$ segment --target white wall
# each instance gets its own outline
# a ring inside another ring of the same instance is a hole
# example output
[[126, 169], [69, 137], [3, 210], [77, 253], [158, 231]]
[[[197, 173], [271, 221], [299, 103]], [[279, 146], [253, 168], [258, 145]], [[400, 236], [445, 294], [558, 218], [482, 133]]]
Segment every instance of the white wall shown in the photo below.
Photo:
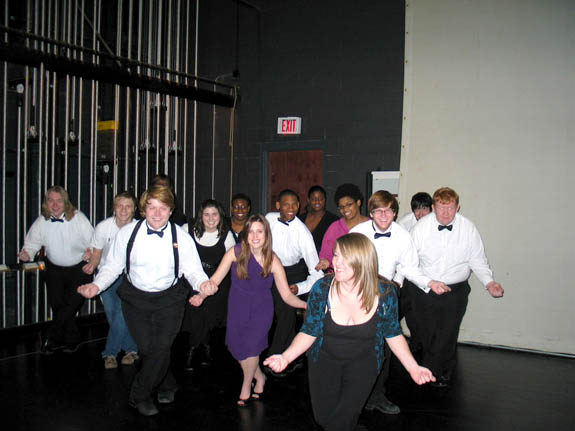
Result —
[[476, 278], [472, 277], [472, 292], [459, 340], [575, 354], [575, 224], [572, 220], [575, 208], [575, 0], [413, 0], [406, 7], [406, 57], [403, 143], [401, 164], [400, 201], [402, 210], [407, 211], [411, 194], [420, 191], [432, 192], [440, 186], [451, 186], [461, 195], [461, 213], [474, 221], [482, 235], [488, 257], [496, 279], [504, 285], [505, 297], [495, 301], [484, 291]]

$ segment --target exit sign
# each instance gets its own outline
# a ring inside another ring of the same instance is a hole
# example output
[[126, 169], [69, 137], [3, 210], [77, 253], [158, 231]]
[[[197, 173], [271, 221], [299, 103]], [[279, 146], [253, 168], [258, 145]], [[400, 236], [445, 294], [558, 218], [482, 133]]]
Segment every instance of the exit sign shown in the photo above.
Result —
[[301, 134], [301, 117], [279, 117], [278, 122], [277, 133], [281, 135], [288, 135]]

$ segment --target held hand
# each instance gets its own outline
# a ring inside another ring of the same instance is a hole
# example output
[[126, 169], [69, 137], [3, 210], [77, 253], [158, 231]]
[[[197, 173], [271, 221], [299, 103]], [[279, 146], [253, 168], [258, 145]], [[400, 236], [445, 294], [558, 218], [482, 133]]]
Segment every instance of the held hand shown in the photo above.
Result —
[[30, 255], [28, 253], [25, 249], [22, 249], [20, 253], [18, 254], [18, 258], [23, 262], [29, 262], [31, 259]]
[[494, 282], [496, 281], [492, 281], [485, 286], [492, 297], [497, 298], [503, 297], [504, 293], [504, 291], [500, 283]]
[[443, 294], [451, 291], [451, 289], [447, 285], [442, 282], [441, 282], [433, 280], [428, 283], [428, 287], [430, 287], [432, 291], [438, 295], [442, 295]]
[[282, 354], [277, 354], [267, 358], [263, 363], [263, 365], [267, 366], [277, 373], [281, 372], [286, 368], [289, 363], [284, 357]]
[[82, 257], [82, 260], [88, 262], [90, 259], [92, 255], [92, 250], [89, 248], [87, 248]]
[[292, 294], [297, 296], [299, 290], [297, 285], [293, 284], [294, 285], [289, 285], [289, 288]]
[[205, 296], [204, 295], [200, 293], [193, 296], [189, 299], [189, 303], [193, 306], [195, 307], [199, 307], [203, 302], [205, 298]]
[[208, 281], [203, 282], [200, 287], [200, 293], [204, 295], [205, 296], [209, 296], [213, 295], [218, 291], [218, 287], [217, 284], [210, 280], [206, 280]]
[[90, 284], [85, 284], [78, 287], [77, 290], [78, 293], [88, 299], [90, 299], [97, 295], [99, 293], [99, 289], [97, 285], [93, 283], [88, 283]]
[[428, 368], [422, 367], [418, 365], [409, 371], [411, 377], [416, 384], [421, 385], [431, 382], [435, 382], [436, 380], [432, 373]]
[[82, 267], [82, 271], [85, 273], [90, 275], [93, 274], [94, 270], [95, 270], [95, 266], [93, 264], [89, 263], [88, 263]]
[[322, 270], [327, 270], [330, 266], [330, 264], [328, 260], [324, 258], [322, 258], [316, 266], [315, 269], [319, 271]]

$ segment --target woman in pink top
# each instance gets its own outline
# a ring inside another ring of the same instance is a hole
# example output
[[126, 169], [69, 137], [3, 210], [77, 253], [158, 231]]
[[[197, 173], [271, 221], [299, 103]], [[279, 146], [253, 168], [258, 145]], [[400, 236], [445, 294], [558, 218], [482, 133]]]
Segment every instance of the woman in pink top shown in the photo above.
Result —
[[361, 206], [364, 198], [361, 192], [357, 186], [353, 184], [342, 184], [336, 190], [334, 198], [338, 208], [343, 217], [331, 224], [324, 235], [321, 248], [319, 255], [320, 260], [315, 270], [329, 270], [332, 266], [333, 252], [336, 240], [340, 237], [348, 233], [354, 226], [369, 219], [361, 214]]

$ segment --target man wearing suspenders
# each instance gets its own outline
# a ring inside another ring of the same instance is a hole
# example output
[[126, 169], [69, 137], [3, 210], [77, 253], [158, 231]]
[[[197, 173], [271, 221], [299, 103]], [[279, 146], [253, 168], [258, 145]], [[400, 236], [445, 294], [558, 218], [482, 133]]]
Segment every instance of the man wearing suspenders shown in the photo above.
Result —
[[193, 289], [212, 296], [217, 290], [217, 286], [209, 281], [203, 270], [194, 242], [188, 234], [169, 220], [174, 207], [174, 197], [169, 188], [164, 186], [153, 186], [142, 194], [140, 201], [141, 213], [144, 219], [128, 224], [118, 232], [106, 260], [93, 283], [80, 286], [77, 291], [87, 298], [93, 297], [110, 286], [121, 273], [125, 272], [124, 282], [118, 289], [118, 294], [122, 300], [122, 307], [127, 325], [139, 349], [141, 366], [133, 381], [128, 403], [146, 417], [159, 413], [152, 399], [153, 392], [157, 390], [157, 402], [164, 404], [172, 403], [178, 387], [170, 369], [170, 350], [174, 339], [180, 328], [184, 311], [184, 306], [188, 293], [181, 279], [184, 275]]

